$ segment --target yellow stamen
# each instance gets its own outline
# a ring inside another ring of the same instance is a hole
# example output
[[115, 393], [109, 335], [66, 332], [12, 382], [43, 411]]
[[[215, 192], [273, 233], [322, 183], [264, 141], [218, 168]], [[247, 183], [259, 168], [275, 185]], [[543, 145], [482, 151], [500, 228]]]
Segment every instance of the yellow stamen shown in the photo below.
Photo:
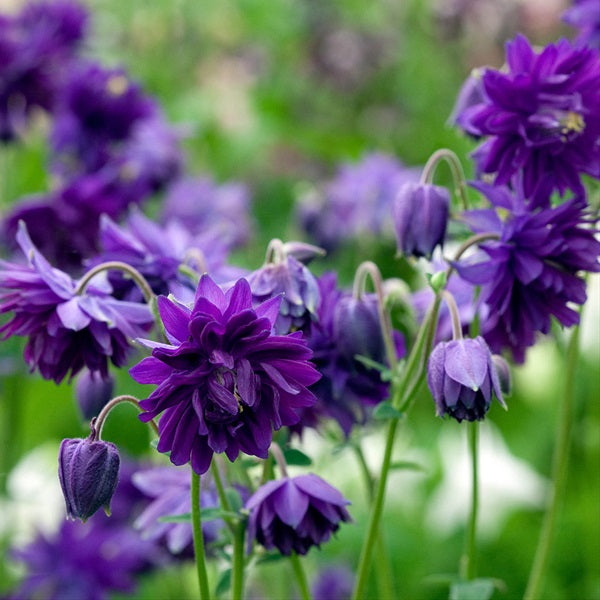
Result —
[[119, 96], [124, 94], [128, 87], [128, 82], [127, 78], [123, 75], [115, 75], [110, 78], [107, 82], [106, 87], [109, 93], [115, 96]]

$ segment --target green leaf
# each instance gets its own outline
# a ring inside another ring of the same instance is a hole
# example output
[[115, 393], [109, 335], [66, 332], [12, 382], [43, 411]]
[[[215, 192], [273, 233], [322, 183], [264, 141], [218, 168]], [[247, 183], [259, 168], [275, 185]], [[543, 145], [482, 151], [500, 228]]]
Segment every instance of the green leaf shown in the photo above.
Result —
[[417, 463], [408, 461], [397, 461], [390, 464], [390, 469], [395, 470], [408, 470], [419, 471], [424, 472], [425, 470], [423, 466]]
[[357, 354], [353, 356], [355, 360], [356, 360], [365, 366], [365, 367], [379, 371], [381, 375], [381, 379], [384, 381], [390, 381], [392, 377], [392, 373], [390, 369], [385, 365], [381, 363], [377, 362], [366, 356]]
[[276, 562], [287, 557], [279, 553], [267, 553], [257, 558], [256, 564], [260, 564]]
[[373, 418], [376, 419], [382, 420], [394, 418], [403, 418], [403, 413], [394, 408], [391, 402], [385, 401], [378, 404], [375, 408], [373, 412]]
[[494, 581], [490, 579], [476, 579], [474, 580], [457, 582], [451, 585], [449, 600], [489, 600], [493, 595], [495, 586]]
[[295, 448], [286, 448], [283, 453], [286, 461], [288, 465], [303, 466], [308, 466], [312, 465], [312, 461], [310, 457], [300, 450]]
[[185, 513], [177, 515], [170, 515], [162, 516], [158, 518], [158, 522], [174, 523], [187, 522], [191, 522], [192, 517], [191, 513]]
[[[202, 522], [212, 521], [223, 518], [238, 518], [239, 516], [236, 512], [225, 511], [218, 507], [201, 508], [201, 518]], [[168, 515], [157, 518], [159, 522], [169, 522], [173, 523], [186, 522], [191, 522], [192, 516], [190, 512], [177, 515]]]
[[219, 578], [216, 586], [215, 593], [217, 596], [225, 594], [230, 588], [231, 584], [231, 568], [226, 568], [221, 574]]

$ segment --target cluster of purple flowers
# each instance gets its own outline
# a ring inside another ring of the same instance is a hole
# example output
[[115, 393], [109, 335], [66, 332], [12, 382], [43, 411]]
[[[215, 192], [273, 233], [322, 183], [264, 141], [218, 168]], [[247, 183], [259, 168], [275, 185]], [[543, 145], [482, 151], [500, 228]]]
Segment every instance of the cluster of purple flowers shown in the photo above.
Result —
[[322, 191], [307, 195], [300, 199], [298, 210], [301, 225], [316, 243], [329, 251], [334, 250], [344, 241], [387, 234], [391, 240], [393, 233], [391, 226], [392, 207], [398, 190], [401, 184], [418, 181], [418, 170], [406, 167], [394, 157], [379, 153], [366, 155], [359, 163], [342, 165], [335, 178], [323, 186]]

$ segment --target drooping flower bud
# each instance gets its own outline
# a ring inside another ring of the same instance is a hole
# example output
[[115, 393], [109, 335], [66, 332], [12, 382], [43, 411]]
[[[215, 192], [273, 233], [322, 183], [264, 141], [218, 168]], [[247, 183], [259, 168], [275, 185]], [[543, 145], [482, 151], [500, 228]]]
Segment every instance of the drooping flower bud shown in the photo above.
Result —
[[424, 256], [429, 258], [437, 245], [443, 246], [448, 218], [450, 202], [450, 195], [446, 188], [431, 184], [417, 183], [406, 183], [400, 189], [395, 199], [393, 208], [394, 222], [398, 247], [398, 252], [406, 256]]
[[78, 375], [75, 386], [75, 396], [83, 417], [86, 420], [90, 420], [98, 415], [101, 410], [113, 396], [114, 383], [114, 379], [110, 374], [106, 379], [87, 370]]
[[377, 301], [375, 295], [366, 295], [359, 299], [350, 296], [341, 298], [335, 308], [333, 330], [339, 352], [348, 359], [352, 360], [358, 355], [363, 356], [380, 363], [384, 361], [385, 349], [380, 320], [378, 312]]
[[93, 439], [91, 435], [88, 439], [66, 439], [62, 441], [59, 452], [59, 466], [58, 470], [59, 478], [66, 504], [67, 517], [74, 520], [78, 518], [85, 522], [92, 515], [103, 506], [107, 514], [110, 514], [110, 502], [115, 490], [118, 480], [120, 458], [116, 447], [113, 443]]
[[464, 419], [468, 421], [482, 420], [490, 407], [493, 392], [505, 408], [500, 381], [489, 349], [483, 338], [479, 336], [473, 339], [461, 339], [439, 343], [432, 352], [429, 359], [427, 377], [428, 385], [436, 404], [436, 412], [438, 416], [448, 415], [460, 422]]

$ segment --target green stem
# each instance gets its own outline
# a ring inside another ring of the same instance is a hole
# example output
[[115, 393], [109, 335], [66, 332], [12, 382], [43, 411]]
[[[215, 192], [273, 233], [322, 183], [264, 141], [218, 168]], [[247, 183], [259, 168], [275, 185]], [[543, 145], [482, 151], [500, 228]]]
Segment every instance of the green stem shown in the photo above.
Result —
[[298, 555], [294, 551], [290, 556], [290, 561], [292, 566], [300, 589], [300, 593], [302, 600], [311, 600], [311, 595], [308, 584], [305, 572], [302, 565], [301, 561]]
[[553, 485], [549, 502], [544, 517], [537, 548], [524, 597], [524, 600], [534, 600], [539, 598], [543, 581], [549, 558], [558, 510], [566, 488], [571, 428], [573, 416], [574, 402], [575, 374], [579, 351], [579, 337], [580, 327], [576, 326], [573, 331], [567, 348], [566, 363], [566, 376], [562, 407], [560, 412], [553, 459], [552, 475]]
[[[377, 572], [377, 579], [378, 597], [382, 599], [392, 599], [396, 597], [394, 590], [392, 574], [381, 528], [379, 528], [375, 544], [375, 553], [376, 555], [375, 568]], [[375, 494], [373, 477], [367, 464], [360, 444], [358, 443], [352, 445], [357, 458], [367, 494], [368, 503], [371, 508]]]
[[478, 482], [478, 442], [479, 432], [478, 421], [468, 423], [468, 432], [469, 448], [472, 464], [471, 509], [467, 532], [465, 554], [462, 561], [461, 567], [461, 573], [464, 578], [471, 580], [476, 577], [476, 533], [479, 495]]
[[236, 524], [234, 529], [233, 544], [232, 571], [232, 600], [241, 600], [243, 596], [244, 565], [245, 567], [244, 555], [245, 521], [241, 520]]
[[[227, 498], [220, 474], [219, 468], [216, 459], [211, 462], [211, 471], [217, 492], [221, 508], [227, 512], [231, 512], [231, 507]], [[234, 533], [235, 526], [231, 518], [227, 517], [224, 520], [232, 533]]]
[[150, 304], [154, 298], [154, 294], [150, 286], [144, 276], [132, 266], [120, 261], [107, 261], [96, 266], [85, 273], [79, 281], [75, 290], [75, 294], [79, 295], [83, 293], [90, 282], [97, 274], [109, 270], [118, 270], [130, 276], [138, 286], [142, 292], [146, 303]]
[[388, 431], [381, 472], [376, 491], [372, 508], [366, 537], [361, 552], [357, 574], [357, 579], [353, 596], [353, 600], [359, 600], [363, 598], [367, 582], [370, 563], [371, 561], [372, 549], [379, 531], [379, 525], [384, 502], [387, 480], [390, 466], [395, 434], [398, 423], [398, 418], [394, 418], [389, 421]]
[[193, 541], [198, 580], [201, 600], [208, 600], [210, 598], [203, 537], [201, 519], [200, 496], [200, 476], [191, 469], [191, 505], [192, 517]]
[[[143, 410], [140, 406], [140, 401], [132, 395], [120, 395], [110, 400], [102, 409], [98, 416], [92, 419], [90, 423], [92, 434], [95, 439], [101, 439], [101, 435], [105, 420], [112, 409], [116, 407], [118, 404], [125, 403], [133, 404], [141, 413]], [[158, 427], [153, 419], [147, 422], [153, 429], [157, 436], [159, 434]]]
[[428, 184], [432, 183], [434, 174], [437, 167], [441, 161], [445, 161], [450, 168], [455, 187], [455, 192], [460, 199], [464, 210], [468, 210], [469, 206], [466, 190], [466, 179], [462, 165], [456, 154], [448, 149], [439, 149], [431, 155], [423, 169], [421, 177], [421, 183]]

